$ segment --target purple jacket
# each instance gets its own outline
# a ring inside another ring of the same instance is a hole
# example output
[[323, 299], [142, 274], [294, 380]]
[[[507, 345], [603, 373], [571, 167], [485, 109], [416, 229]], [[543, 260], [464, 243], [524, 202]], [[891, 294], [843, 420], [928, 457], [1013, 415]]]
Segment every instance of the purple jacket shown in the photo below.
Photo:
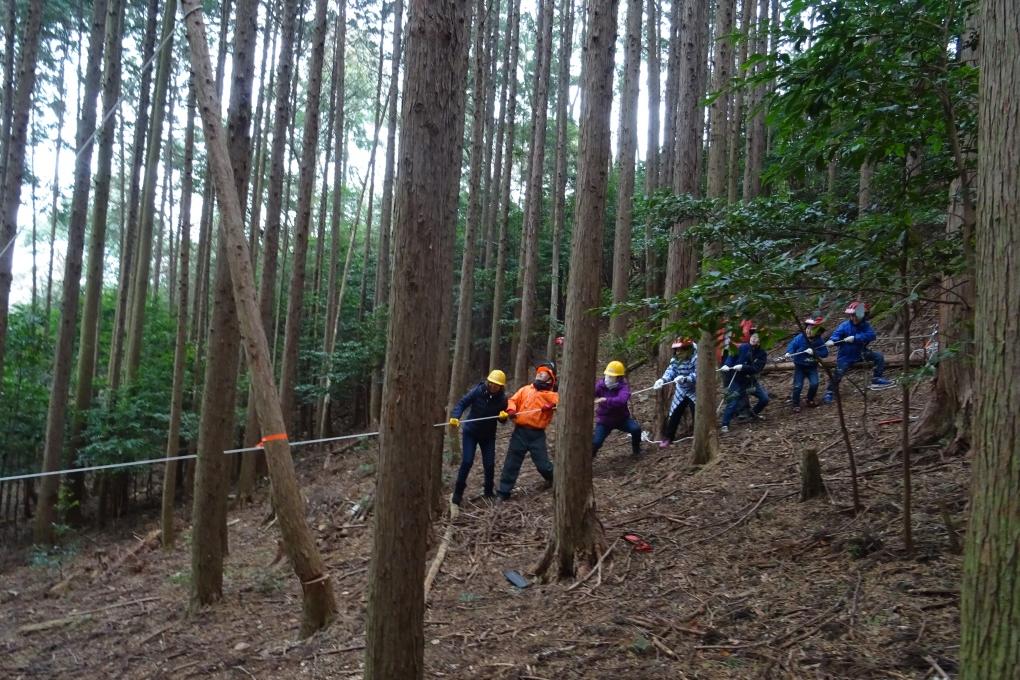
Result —
[[604, 377], [596, 382], [595, 393], [595, 398], [606, 398], [605, 402], [597, 404], [596, 411], [596, 423], [611, 427], [619, 425], [631, 418], [628, 403], [631, 393], [630, 388], [625, 378], [619, 378], [613, 389], [606, 386]]

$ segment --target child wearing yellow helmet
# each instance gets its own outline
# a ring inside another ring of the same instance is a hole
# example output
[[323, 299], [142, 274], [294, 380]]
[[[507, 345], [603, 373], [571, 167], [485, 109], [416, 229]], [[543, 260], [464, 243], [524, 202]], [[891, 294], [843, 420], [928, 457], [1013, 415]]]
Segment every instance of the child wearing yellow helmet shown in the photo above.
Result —
[[636, 456], [640, 455], [641, 441], [641, 425], [631, 417], [628, 405], [631, 391], [625, 376], [625, 367], [622, 362], [615, 360], [609, 362], [604, 372], [604, 377], [597, 381], [595, 389], [596, 421], [593, 439], [593, 457], [595, 456], [612, 430], [620, 430], [631, 435], [632, 454]]

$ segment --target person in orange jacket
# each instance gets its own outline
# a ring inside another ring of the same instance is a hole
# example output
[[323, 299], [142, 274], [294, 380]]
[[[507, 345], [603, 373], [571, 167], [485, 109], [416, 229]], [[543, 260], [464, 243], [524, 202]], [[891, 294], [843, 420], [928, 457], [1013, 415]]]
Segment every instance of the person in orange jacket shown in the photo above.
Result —
[[559, 399], [558, 393], [553, 390], [555, 375], [552, 368], [547, 365], [538, 366], [534, 382], [518, 390], [508, 401], [506, 412], [515, 423], [501, 473], [497, 495], [501, 500], [508, 500], [516, 483], [525, 454], [529, 453], [536, 468], [545, 480], [551, 483], [553, 475], [553, 466], [549, 458], [546, 442], [545, 430], [551, 422]]

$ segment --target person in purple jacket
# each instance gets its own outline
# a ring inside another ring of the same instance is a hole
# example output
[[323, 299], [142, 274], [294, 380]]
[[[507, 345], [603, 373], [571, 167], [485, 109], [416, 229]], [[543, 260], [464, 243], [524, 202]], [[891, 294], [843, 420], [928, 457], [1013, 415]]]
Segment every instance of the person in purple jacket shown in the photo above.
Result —
[[641, 425], [631, 417], [628, 405], [631, 392], [625, 376], [625, 367], [621, 361], [609, 361], [604, 372], [604, 378], [597, 381], [595, 390], [596, 422], [593, 438], [593, 457], [597, 454], [610, 432], [616, 429], [631, 434], [632, 454], [637, 457], [641, 452]]

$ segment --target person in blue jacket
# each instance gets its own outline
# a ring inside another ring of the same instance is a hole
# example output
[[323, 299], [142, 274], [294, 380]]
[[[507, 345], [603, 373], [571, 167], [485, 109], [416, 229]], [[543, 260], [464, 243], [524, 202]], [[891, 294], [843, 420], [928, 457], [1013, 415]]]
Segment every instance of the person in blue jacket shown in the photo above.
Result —
[[793, 389], [791, 397], [792, 407], [795, 414], [800, 412], [800, 398], [803, 387], [804, 379], [808, 380], [809, 385], [806, 402], [807, 406], [812, 407], [818, 406], [815, 400], [819, 385], [818, 366], [817, 360], [828, 356], [828, 349], [822, 336], [823, 329], [822, 324], [824, 319], [820, 316], [804, 319], [804, 331], [796, 336], [787, 346], [785, 358], [791, 359], [794, 363], [793, 382]]
[[825, 343], [828, 349], [838, 345], [836, 365], [823, 400], [827, 404], [833, 401], [835, 391], [843, 375], [855, 364], [862, 361], [869, 361], [873, 363], [873, 376], [871, 382], [871, 389], [883, 389], [893, 384], [883, 377], [885, 362], [884, 357], [880, 352], [867, 349], [868, 344], [875, 340], [877, 336], [867, 319], [868, 306], [860, 301], [852, 301], [844, 311], [848, 318], [840, 324]]
[[724, 365], [721, 369], [725, 375], [732, 374], [726, 398], [728, 403], [723, 415], [721, 431], [726, 434], [729, 430], [729, 423], [740, 408], [746, 404], [746, 394], [752, 394], [758, 399], [751, 412], [754, 418], [763, 419], [761, 412], [769, 402], [768, 393], [759, 383], [757, 378], [767, 364], [767, 355], [760, 345], [760, 336], [758, 328], [752, 328], [747, 342], [740, 345], [736, 354], [727, 355]]
[[461, 398], [453, 409], [449, 423], [454, 428], [461, 426], [460, 417], [468, 410], [468, 417], [462, 428], [462, 459], [450, 502], [457, 506], [461, 504], [468, 477], [474, 462], [476, 447], [481, 449], [484, 474], [484, 499], [494, 499], [494, 470], [497, 420], [504, 423], [509, 416], [506, 412], [508, 400], [505, 390], [506, 376], [502, 370], [492, 370], [486, 379], [471, 389]]
[[697, 345], [690, 338], [676, 338], [671, 345], [674, 355], [662, 376], [652, 385], [657, 390], [669, 383], [674, 383], [674, 390], [668, 416], [663, 426], [662, 439], [659, 443], [660, 448], [668, 448], [675, 438], [677, 429], [685, 411], [689, 408], [693, 419], [695, 408], [697, 371]]

